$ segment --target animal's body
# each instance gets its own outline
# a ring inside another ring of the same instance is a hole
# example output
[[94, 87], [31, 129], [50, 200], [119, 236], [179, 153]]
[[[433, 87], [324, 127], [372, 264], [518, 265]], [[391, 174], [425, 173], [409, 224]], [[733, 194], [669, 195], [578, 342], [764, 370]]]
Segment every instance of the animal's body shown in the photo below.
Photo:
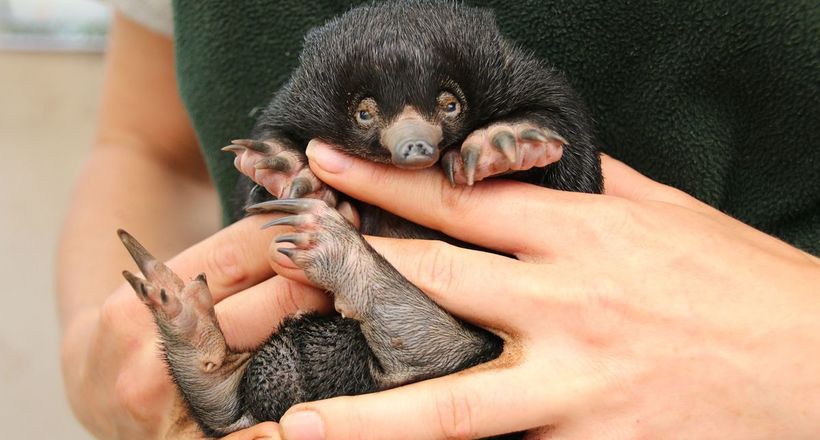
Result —
[[490, 12], [450, 3], [406, 1], [357, 8], [311, 32], [306, 38], [300, 65], [260, 118], [251, 140], [236, 141], [226, 149], [237, 153], [236, 166], [258, 186], [248, 194], [257, 203], [248, 212], [280, 211], [295, 214], [274, 222], [293, 226], [297, 233], [281, 235], [277, 241], [296, 245], [283, 250], [315, 284], [333, 293], [338, 316], [305, 315], [288, 318], [263, 346], [252, 352], [236, 352], [227, 347], [213, 313], [212, 301], [203, 276], [187, 285], [151, 257], [132, 237], [122, 231], [121, 237], [148, 280], [125, 274], [157, 320], [170, 370], [195, 419], [206, 434], [219, 436], [263, 420], [277, 420], [293, 404], [340, 395], [365, 393], [455, 372], [498, 357], [504, 348], [500, 337], [451, 317], [402, 276], [361, 238], [361, 233], [394, 237], [454, 240], [368, 205], [351, 201], [362, 222], [358, 232], [334, 207], [350, 212], [340, 196], [317, 180], [306, 166], [304, 151], [309, 139], [320, 138], [355, 156], [412, 169], [441, 165], [452, 184], [467, 184], [498, 175], [552, 188], [595, 193], [602, 189], [599, 155], [582, 105], [560, 73], [502, 37]]

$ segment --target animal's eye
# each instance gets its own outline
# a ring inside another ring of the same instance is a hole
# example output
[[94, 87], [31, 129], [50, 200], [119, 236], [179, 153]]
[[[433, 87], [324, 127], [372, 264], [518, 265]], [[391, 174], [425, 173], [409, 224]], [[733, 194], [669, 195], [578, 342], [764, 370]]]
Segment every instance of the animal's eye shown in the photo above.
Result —
[[450, 92], [443, 92], [437, 97], [438, 105], [441, 110], [446, 116], [451, 117], [457, 116], [461, 111], [462, 106], [458, 99]]
[[370, 98], [366, 98], [361, 101], [358, 104], [355, 111], [354, 116], [356, 122], [360, 127], [367, 128], [371, 127], [374, 123], [378, 116], [378, 108], [374, 99]]

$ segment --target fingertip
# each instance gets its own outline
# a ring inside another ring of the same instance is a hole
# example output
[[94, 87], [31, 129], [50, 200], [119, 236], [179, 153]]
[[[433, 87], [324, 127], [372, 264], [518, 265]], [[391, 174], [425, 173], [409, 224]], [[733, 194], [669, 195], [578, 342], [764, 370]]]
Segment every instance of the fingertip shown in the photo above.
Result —
[[658, 183], [653, 181], [625, 163], [606, 154], [601, 153], [601, 164], [604, 181], [604, 194], [633, 199], [640, 199], [645, 198], [647, 194]]
[[601, 153], [601, 160], [602, 170], [605, 178], [609, 171], [619, 171], [624, 172], [628, 171], [633, 173], [637, 175], [642, 175], [632, 168], [623, 162], [605, 153]]
[[326, 436], [324, 422], [321, 416], [318, 412], [307, 409], [300, 409], [296, 408], [289, 411], [281, 418], [280, 425], [283, 436], [286, 440], [324, 440]]
[[256, 425], [257, 432], [254, 433], [253, 440], [281, 440], [282, 438], [280, 434], [280, 428], [278, 424], [273, 422], [264, 422]]
[[312, 139], [308, 144], [306, 152], [310, 164], [320, 169], [315, 171], [323, 171], [330, 174], [340, 174], [349, 170], [353, 163], [353, 158], [337, 150], [327, 143], [318, 139]]

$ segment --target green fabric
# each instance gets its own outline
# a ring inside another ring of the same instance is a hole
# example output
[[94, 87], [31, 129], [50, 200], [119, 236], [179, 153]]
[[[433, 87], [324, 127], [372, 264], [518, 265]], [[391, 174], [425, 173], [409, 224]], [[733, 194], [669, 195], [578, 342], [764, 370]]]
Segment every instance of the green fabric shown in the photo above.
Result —
[[[820, 13], [816, 0], [762, 0], [742, 2], [719, 0], [617, 2], [602, 0], [484, 0], [465, 3], [493, 7], [503, 32], [566, 72], [571, 81], [589, 105], [605, 150], [656, 180], [675, 186], [747, 223], [816, 254], [820, 254]], [[175, 0], [176, 51], [181, 92], [201, 141], [208, 164], [224, 202], [231, 192], [236, 176], [230, 155], [219, 151], [230, 139], [246, 136], [253, 124], [252, 109], [265, 104], [296, 64], [303, 33], [350, 6], [338, 1], [267, 1]]]

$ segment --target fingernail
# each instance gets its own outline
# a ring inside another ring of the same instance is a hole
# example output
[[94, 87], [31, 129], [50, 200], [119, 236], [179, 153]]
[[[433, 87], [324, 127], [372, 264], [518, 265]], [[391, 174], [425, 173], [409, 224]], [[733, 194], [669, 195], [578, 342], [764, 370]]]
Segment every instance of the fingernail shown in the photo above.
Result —
[[280, 422], [280, 426], [284, 435], [285, 440], [325, 440], [324, 426], [321, 417], [314, 411], [303, 410], [290, 414], [286, 414]]
[[337, 151], [321, 141], [311, 140], [308, 145], [306, 150], [306, 154], [311, 162], [317, 165], [329, 173], [338, 174], [343, 172], [351, 167], [353, 160], [350, 156]]

